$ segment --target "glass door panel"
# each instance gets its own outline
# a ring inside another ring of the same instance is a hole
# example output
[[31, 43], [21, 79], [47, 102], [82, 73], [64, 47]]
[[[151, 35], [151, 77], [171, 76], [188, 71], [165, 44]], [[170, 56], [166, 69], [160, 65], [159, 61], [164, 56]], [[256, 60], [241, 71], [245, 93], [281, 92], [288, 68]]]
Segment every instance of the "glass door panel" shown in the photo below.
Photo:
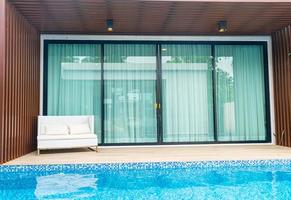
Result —
[[49, 44], [47, 49], [48, 53], [47, 72], [47, 115], [94, 115], [95, 119], [95, 132], [98, 136], [98, 142], [101, 143], [101, 45], [97, 44]]
[[216, 65], [216, 91], [217, 113], [217, 123], [218, 141], [257, 141], [266, 139], [266, 130], [265, 123], [266, 119], [265, 107], [264, 66], [263, 47], [260, 45], [215, 45]]
[[[105, 144], [140, 143], [153, 143], [162, 142], [166, 143], [201, 142], [264, 141], [267, 137], [267, 117], [264, 59], [263, 45], [253, 44], [234, 45], [230, 44], [168, 44], [104, 44], [104, 53], [100, 44], [47, 43], [47, 64], [45, 68], [45, 81], [47, 78], [44, 102], [45, 108], [44, 114], [51, 115], [95, 115], [95, 131], [98, 136], [99, 143], [103, 140]], [[103, 122], [105, 132], [101, 133], [101, 126]], [[157, 48], [161, 49], [161, 55], [156, 53]], [[100, 60], [104, 60], [102, 72], [102, 64]], [[215, 59], [215, 71], [214, 62], [212, 55]], [[157, 69], [157, 63], [161, 65]]]
[[155, 107], [156, 99], [156, 46], [149, 44], [105, 44], [104, 47], [104, 103], [104, 139], [105, 143], [152, 143], [157, 142], [157, 120]]
[[212, 73], [211, 45], [173, 44], [168, 45], [162, 45], [162, 99], [163, 133], [163, 142], [192, 142], [213, 141], [214, 139], [213, 116], [213, 108]]

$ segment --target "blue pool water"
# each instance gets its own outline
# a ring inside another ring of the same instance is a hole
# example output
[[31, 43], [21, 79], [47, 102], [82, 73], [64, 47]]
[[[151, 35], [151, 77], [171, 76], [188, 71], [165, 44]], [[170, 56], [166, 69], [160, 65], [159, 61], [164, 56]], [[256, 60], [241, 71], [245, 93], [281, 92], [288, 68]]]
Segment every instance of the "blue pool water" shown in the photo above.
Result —
[[181, 200], [193, 199], [201, 200], [222, 199], [229, 200], [233, 199], [244, 200], [261, 200], [268, 199], [286, 200], [291, 199], [291, 160], [271, 160], [269, 161], [222, 161], [198, 162], [145, 163], [119, 164], [44, 165], [36, 166], [0, 166], [0, 199], [69, 199], [122, 199], [134, 200], [143, 199], [147, 200], [162, 199], [169, 200], [176, 199]]

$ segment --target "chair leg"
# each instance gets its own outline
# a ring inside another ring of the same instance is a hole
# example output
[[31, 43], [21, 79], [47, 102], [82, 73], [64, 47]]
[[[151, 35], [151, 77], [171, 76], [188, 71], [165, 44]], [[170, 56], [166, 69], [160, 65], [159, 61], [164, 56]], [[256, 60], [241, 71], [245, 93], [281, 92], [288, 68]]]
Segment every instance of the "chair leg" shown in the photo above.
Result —
[[40, 155], [40, 149], [37, 149], [37, 155]]
[[98, 152], [98, 146], [96, 146], [96, 150], [94, 151]]

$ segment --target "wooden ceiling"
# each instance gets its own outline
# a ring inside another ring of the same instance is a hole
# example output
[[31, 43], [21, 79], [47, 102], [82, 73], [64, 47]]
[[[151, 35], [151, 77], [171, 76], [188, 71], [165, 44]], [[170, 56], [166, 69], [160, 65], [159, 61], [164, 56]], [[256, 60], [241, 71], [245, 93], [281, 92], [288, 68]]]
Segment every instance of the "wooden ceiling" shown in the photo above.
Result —
[[205, 2], [208, 0], [194, 1], [155, 1], [147, 0], [143, 1], [123, 0], [9, 0], [27, 19], [30, 23], [43, 33], [75, 33], [98, 34], [109, 34], [106, 31], [106, 19], [112, 18], [114, 21], [114, 30], [111, 34], [144, 34], [167, 35], [215, 35], [220, 34], [217, 30], [217, 22], [220, 20], [227, 20], [229, 25], [227, 35], [268, 34], [281, 28], [291, 23], [291, 2], [261, 2], [264, 0], [256, 0], [260, 2], [234, 2], [235, 0], [227, 0], [233, 2], [213, 2]]

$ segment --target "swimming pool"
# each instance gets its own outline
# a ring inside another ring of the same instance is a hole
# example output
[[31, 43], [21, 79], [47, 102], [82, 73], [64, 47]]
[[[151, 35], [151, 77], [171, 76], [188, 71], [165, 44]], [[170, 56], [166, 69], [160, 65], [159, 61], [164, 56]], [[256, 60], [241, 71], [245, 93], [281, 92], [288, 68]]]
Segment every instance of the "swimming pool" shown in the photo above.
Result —
[[65, 165], [52, 165], [0, 166], [0, 199], [93, 199], [126, 199], [130, 200], [143, 199], [164, 199], [168, 200], [177, 199], [211, 199], [249, 199], [254, 200], [273, 199], [284, 200], [291, 199], [291, 160], [252, 160], [248, 161], [228, 161], [182, 162], [150, 163], [110, 164], [87, 164]]

